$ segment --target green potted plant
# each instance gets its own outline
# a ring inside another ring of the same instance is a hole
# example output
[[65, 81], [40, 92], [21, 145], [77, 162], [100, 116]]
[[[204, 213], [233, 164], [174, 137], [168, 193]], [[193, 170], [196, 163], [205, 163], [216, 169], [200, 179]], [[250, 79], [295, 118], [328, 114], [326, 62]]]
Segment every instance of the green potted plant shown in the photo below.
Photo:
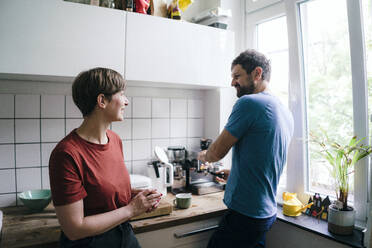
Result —
[[347, 144], [342, 145], [332, 140], [325, 134], [324, 137], [320, 138], [311, 135], [311, 140], [319, 145], [321, 149], [319, 152], [327, 161], [331, 177], [334, 179], [336, 195], [337, 200], [329, 206], [328, 225], [328, 230], [333, 233], [341, 235], [349, 235], [353, 233], [355, 218], [355, 210], [350, 206], [348, 206], [348, 199], [350, 176], [354, 171], [354, 165], [360, 160], [372, 153], [372, 147], [361, 143], [363, 139], [359, 139], [355, 136], [351, 138]]

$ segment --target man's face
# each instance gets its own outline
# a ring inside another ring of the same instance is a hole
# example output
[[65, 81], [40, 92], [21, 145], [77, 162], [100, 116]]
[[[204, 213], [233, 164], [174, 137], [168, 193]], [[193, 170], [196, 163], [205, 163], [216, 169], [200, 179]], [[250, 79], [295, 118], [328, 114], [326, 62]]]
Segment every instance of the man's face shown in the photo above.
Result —
[[251, 94], [255, 92], [256, 86], [253, 80], [252, 81], [252, 76], [248, 74], [247, 73], [239, 63], [232, 68], [232, 79], [231, 86], [235, 88], [237, 92], [237, 97], [240, 98], [241, 96]]

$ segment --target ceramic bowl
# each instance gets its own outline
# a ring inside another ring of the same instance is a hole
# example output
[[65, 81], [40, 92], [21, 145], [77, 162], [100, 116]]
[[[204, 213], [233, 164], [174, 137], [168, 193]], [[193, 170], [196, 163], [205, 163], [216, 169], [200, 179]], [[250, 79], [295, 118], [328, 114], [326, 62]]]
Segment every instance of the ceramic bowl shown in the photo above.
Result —
[[25, 191], [19, 194], [19, 197], [24, 205], [30, 209], [34, 211], [42, 211], [51, 201], [51, 191], [48, 189], [40, 189], [36, 190], [31, 190]]

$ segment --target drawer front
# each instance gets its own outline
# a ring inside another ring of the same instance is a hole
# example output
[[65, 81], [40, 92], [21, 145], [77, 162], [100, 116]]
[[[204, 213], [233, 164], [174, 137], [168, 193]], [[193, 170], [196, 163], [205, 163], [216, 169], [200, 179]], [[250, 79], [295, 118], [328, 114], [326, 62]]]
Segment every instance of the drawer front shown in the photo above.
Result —
[[170, 247], [205, 247], [218, 224], [221, 217], [210, 219], [172, 227], [149, 232], [141, 233], [136, 235], [141, 247], [146, 248], [161, 247], [165, 248]]

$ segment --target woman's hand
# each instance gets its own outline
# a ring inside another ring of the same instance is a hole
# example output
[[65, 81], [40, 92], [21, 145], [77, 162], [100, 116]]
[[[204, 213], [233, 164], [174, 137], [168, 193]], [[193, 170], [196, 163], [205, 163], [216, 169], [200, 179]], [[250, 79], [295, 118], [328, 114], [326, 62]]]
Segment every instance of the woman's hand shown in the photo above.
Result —
[[225, 169], [215, 172], [217, 174], [216, 179], [216, 181], [223, 183], [226, 183], [230, 173], [230, 170], [228, 169]]
[[148, 211], [151, 211], [156, 208], [159, 204], [162, 194], [158, 193], [155, 189], [146, 189], [136, 194], [128, 205], [132, 213], [132, 217], [136, 216]]

